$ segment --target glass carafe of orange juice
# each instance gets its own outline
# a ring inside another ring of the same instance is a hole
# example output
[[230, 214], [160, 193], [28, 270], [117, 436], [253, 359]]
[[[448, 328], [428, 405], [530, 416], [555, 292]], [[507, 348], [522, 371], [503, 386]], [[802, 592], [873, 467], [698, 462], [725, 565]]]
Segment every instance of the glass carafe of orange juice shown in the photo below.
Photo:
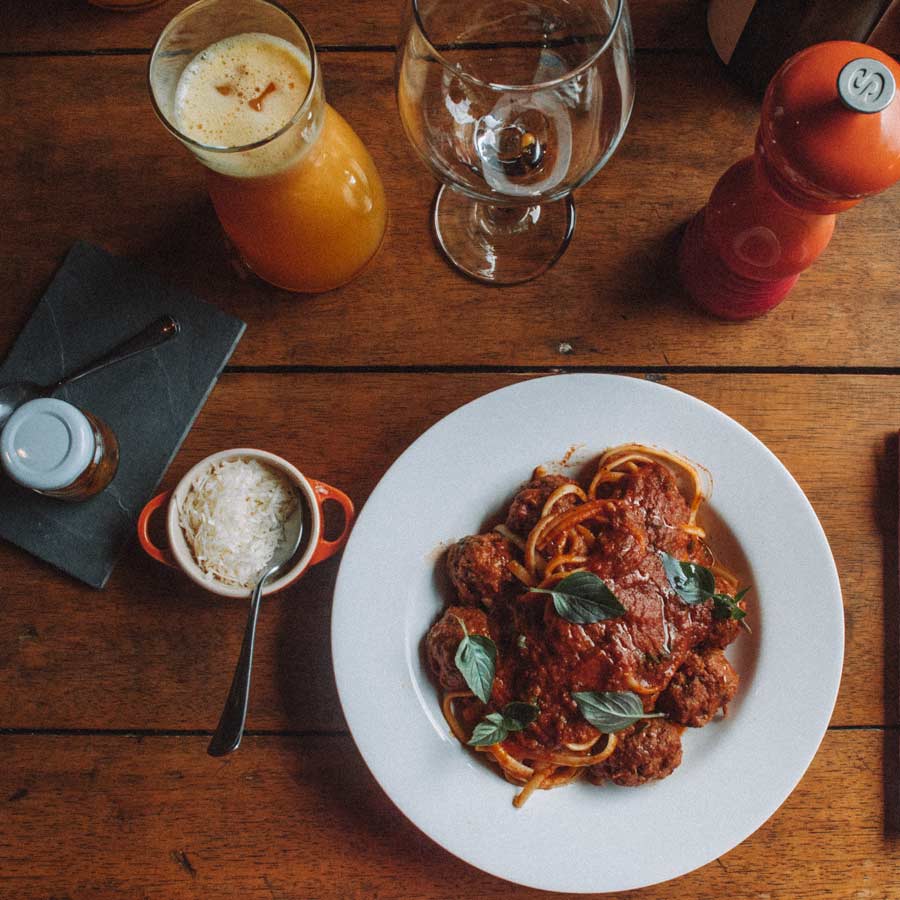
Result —
[[199, 0], [173, 19], [157, 41], [150, 60], [149, 79], [154, 106], [164, 124], [208, 168], [208, 190], [222, 226], [249, 268], [271, 284], [297, 292], [325, 292], [351, 280], [379, 249], [387, 222], [383, 185], [368, 151], [344, 119], [325, 102], [320, 70], [313, 43], [301, 24], [287, 11], [267, 0]]

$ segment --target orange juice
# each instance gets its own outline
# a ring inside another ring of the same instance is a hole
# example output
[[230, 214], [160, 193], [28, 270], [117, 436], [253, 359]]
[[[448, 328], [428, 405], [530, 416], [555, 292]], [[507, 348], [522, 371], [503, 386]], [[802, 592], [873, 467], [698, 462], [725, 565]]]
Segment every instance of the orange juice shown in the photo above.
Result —
[[312, 46], [308, 54], [289, 41], [267, 33], [253, 32], [224, 37], [194, 56], [180, 74], [172, 103], [172, 126], [208, 169], [208, 188], [221, 225], [250, 268], [266, 281], [295, 292], [322, 292], [351, 280], [378, 250], [386, 226], [386, 205], [381, 180], [369, 153], [345, 120], [325, 102]]
[[327, 105], [319, 140], [301, 160], [280, 173], [254, 178], [235, 177], [209, 171], [208, 188], [222, 226], [253, 271], [274, 285], [297, 291], [322, 292], [348, 282], [378, 250], [385, 230], [386, 210], [383, 188], [372, 159], [356, 134], [335, 110]]

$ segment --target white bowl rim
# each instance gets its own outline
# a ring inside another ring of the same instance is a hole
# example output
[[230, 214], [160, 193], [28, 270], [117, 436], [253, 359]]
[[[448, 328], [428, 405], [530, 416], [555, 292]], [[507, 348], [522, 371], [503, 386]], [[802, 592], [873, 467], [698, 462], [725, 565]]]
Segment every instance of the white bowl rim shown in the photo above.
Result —
[[166, 528], [170, 551], [179, 569], [202, 588], [223, 597], [247, 599], [253, 591], [249, 589], [225, 584], [204, 575], [195, 561], [186, 541], [178, 519], [178, 512], [191, 485], [200, 472], [224, 460], [237, 458], [254, 459], [268, 464], [288, 477], [291, 482], [301, 490], [310, 513], [310, 533], [306, 540], [306, 547], [302, 555], [292, 567], [280, 577], [263, 588], [262, 595], [266, 596], [278, 592], [293, 583], [304, 572], [320, 541], [321, 529], [321, 513], [315, 492], [306, 477], [289, 461], [271, 452], [254, 448], [243, 447], [220, 451], [205, 457], [188, 470], [173, 490], [168, 501], [166, 515]]

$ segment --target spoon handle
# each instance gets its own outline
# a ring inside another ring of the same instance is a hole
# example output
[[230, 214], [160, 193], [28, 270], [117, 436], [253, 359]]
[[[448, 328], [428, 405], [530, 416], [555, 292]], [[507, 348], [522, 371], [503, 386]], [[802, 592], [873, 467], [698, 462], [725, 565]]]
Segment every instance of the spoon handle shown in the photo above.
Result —
[[137, 334], [125, 340], [103, 356], [59, 380], [50, 390], [66, 385], [107, 366], [121, 361], [131, 356], [159, 345], [175, 337], [180, 331], [180, 323], [170, 315], [163, 315], [152, 322]]
[[256, 626], [261, 604], [261, 593], [263, 585], [271, 572], [267, 572], [259, 581], [252, 595], [248, 620], [239, 657], [229, 692], [216, 730], [208, 746], [208, 754], [215, 757], [223, 756], [236, 750], [242, 739], [248, 704]]

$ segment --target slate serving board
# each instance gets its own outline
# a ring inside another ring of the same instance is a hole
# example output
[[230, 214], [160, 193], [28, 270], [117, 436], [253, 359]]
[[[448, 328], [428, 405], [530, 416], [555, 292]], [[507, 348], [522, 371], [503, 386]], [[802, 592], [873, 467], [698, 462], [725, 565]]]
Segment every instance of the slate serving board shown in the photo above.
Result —
[[23, 379], [47, 385], [102, 354], [164, 313], [177, 317], [182, 331], [173, 341], [80, 380], [54, 394], [103, 419], [115, 432], [120, 444], [120, 465], [114, 480], [104, 492], [82, 503], [70, 503], [46, 497], [20, 487], [0, 473], [0, 536], [92, 586], [102, 589], [135, 529], [138, 514], [164, 475], [245, 329], [244, 323], [126, 261], [82, 241], [74, 245], [0, 369], [0, 383]]

